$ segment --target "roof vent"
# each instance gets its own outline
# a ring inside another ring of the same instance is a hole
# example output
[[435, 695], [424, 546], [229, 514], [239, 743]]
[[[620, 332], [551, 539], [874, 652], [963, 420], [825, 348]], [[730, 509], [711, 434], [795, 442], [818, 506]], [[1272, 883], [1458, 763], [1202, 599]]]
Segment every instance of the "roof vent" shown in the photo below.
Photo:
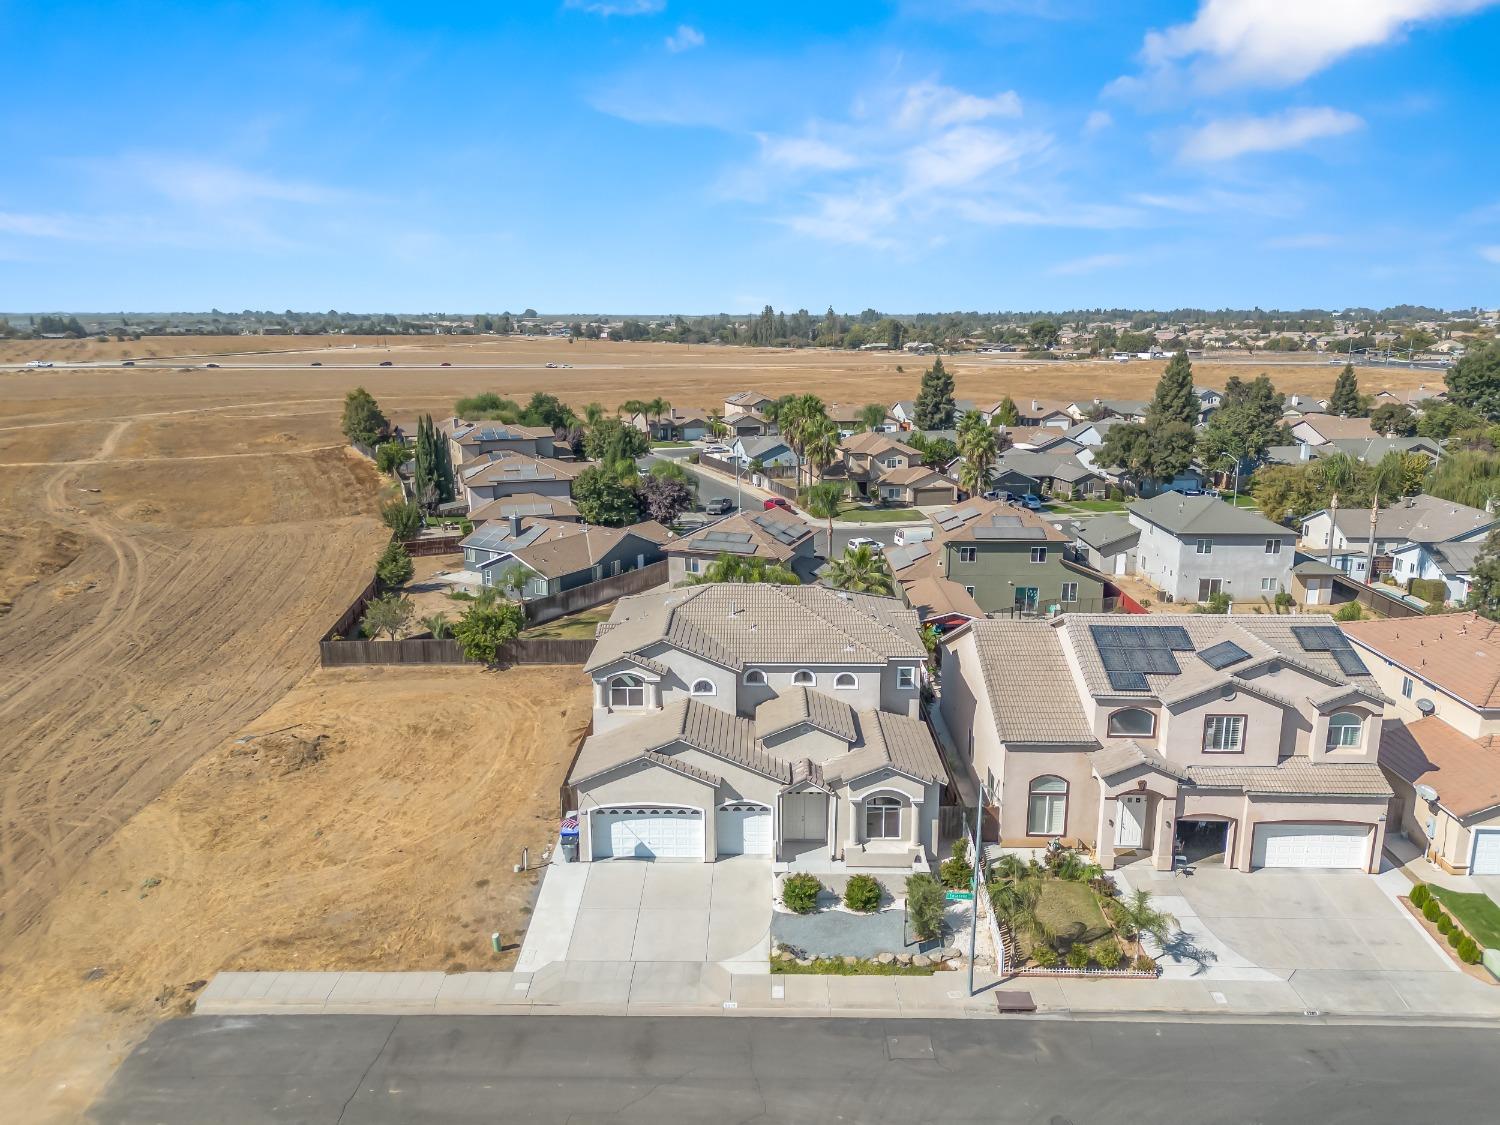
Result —
[[1424, 698], [1417, 701], [1416, 705], [1419, 712], [1425, 716], [1432, 716], [1435, 712], [1435, 706], [1432, 700]]

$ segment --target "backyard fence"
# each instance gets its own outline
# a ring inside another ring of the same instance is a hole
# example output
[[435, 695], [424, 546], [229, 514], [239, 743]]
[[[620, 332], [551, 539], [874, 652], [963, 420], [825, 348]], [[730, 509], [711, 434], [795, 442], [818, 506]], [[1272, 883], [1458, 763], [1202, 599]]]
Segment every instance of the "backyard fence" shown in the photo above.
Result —
[[451, 535], [425, 537], [402, 541], [402, 546], [410, 557], [422, 557], [458, 553], [463, 536], [455, 534]]
[[668, 581], [668, 562], [663, 560], [640, 568], [525, 602], [528, 624], [540, 624], [629, 595], [644, 592]]
[[559, 793], [560, 819], [565, 819], [569, 813], [577, 809], [579, 804], [576, 792], [566, 779], [571, 776], [585, 741], [593, 734], [593, 720], [591, 716], [588, 724], [579, 737], [572, 757], [563, 775], [565, 780], [560, 786]]
[[[322, 666], [457, 664], [478, 663], [465, 658], [460, 643], [451, 639], [416, 638], [397, 640], [323, 640], [320, 644], [320, 659]], [[588, 638], [519, 638], [502, 644], [497, 654], [496, 665], [528, 664], [549, 665], [584, 664], [595, 642]]]
[[1426, 615], [1424, 610], [1407, 602], [1395, 593], [1391, 593], [1377, 586], [1372, 586], [1346, 575], [1334, 576], [1333, 582], [1335, 590], [1348, 594], [1363, 607], [1384, 617], [1393, 618], [1419, 617]]

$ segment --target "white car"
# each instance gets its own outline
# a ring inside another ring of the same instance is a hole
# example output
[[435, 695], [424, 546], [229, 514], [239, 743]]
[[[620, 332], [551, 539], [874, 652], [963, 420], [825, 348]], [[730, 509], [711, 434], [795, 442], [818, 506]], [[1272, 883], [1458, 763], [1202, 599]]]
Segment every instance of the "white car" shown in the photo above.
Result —
[[873, 554], [883, 554], [883, 544], [877, 540], [869, 537], [851, 537], [846, 544], [846, 552], [855, 550], [861, 547], [868, 547]]
[[710, 454], [721, 455], [727, 454], [731, 452], [729, 447], [720, 443], [709, 443], [704, 446], [703, 451]]
[[554, 369], [558, 367], [558, 363], [549, 361], [544, 366], [549, 369]]
[[34, 368], [50, 368], [54, 366], [53, 361], [37, 360], [33, 360], [28, 362], [26, 366]]

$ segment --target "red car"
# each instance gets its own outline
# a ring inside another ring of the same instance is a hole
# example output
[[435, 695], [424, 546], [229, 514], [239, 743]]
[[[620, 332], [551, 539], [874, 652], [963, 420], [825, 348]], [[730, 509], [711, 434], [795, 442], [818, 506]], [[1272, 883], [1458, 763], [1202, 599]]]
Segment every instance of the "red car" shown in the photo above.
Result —
[[769, 510], [777, 508], [791, 512], [793, 507], [783, 498], [779, 497], [773, 497], [763, 501], [763, 510]]

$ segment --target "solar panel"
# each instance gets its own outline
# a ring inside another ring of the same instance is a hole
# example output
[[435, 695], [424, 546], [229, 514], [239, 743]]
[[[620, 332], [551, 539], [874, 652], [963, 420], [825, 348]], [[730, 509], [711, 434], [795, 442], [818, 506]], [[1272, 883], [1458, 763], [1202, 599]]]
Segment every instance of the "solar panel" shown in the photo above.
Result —
[[[1146, 675], [1177, 675], [1182, 672], [1173, 650], [1187, 638], [1186, 631], [1177, 626], [1159, 627], [1091, 625], [1090, 629], [1111, 685], [1118, 690], [1148, 690]], [[1184, 646], [1191, 652], [1191, 643]]]
[[1046, 540], [1045, 529], [1038, 527], [997, 527], [980, 525], [973, 528], [973, 535], [976, 540], [1009, 540], [1013, 541], [1032, 540]]
[[1197, 653], [1199, 659], [1217, 672], [1248, 658], [1250, 654], [1232, 641], [1223, 641]]
[[1186, 629], [1180, 626], [1167, 626], [1156, 628], [1151, 631], [1162, 635], [1162, 642], [1166, 647], [1175, 651], [1193, 651], [1194, 646]]
[[1022, 521], [1019, 516], [997, 513], [992, 515], [989, 522], [991, 526], [1008, 526], [1012, 527], [1021, 525]]
[[1334, 659], [1341, 671], [1348, 675], [1369, 675], [1368, 669], [1343, 632], [1335, 626], [1292, 626], [1293, 635], [1304, 650], [1310, 652], [1326, 652]]
[[1111, 687], [1119, 691], [1144, 691], [1148, 689], [1149, 685], [1144, 675], [1138, 672], [1128, 671], [1108, 671], [1108, 677]]
[[1367, 667], [1357, 653], [1352, 647], [1331, 650], [1331, 654], [1342, 671], [1349, 675], [1366, 675], [1370, 674]]

